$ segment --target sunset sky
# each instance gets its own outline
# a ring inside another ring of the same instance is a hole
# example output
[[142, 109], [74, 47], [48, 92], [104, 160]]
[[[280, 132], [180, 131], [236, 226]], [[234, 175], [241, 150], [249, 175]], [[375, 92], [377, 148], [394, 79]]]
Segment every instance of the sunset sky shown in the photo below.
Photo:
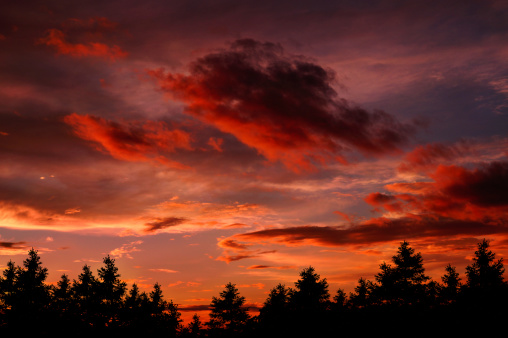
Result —
[[56, 283], [64, 272], [75, 280], [86, 263], [96, 272], [107, 254], [115, 258], [123, 280], [149, 292], [155, 282], [161, 283], [165, 298], [174, 300], [187, 315], [207, 306], [227, 282], [234, 282], [249, 304], [262, 305], [270, 289], [280, 282], [292, 287], [302, 269], [311, 265], [329, 282], [332, 295], [339, 287], [351, 292], [360, 276], [373, 280], [381, 262], [390, 260], [403, 239], [422, 254], [427, 273], [439, 282], [448, 262], [456, 267], [462, 278], [479, 241], [486, 237], [499, 257], [508, 257], [508, 2], [502, 0], [454, 1], [211, 1], [176, 0], [50, 1], [4, 1], [0, 7], [0, 269], [11, 259], [20, 266], [33, 246], [49, 271], [48, 283]]

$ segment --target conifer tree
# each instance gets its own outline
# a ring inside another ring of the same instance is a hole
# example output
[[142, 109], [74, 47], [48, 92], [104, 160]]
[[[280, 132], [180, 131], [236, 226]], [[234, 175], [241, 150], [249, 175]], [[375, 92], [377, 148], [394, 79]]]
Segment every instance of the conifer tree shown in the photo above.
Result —
[[210, 305], [211, 309], [210, 315], [210, 321], [206, 324], [212, 331], [225, 330], [231, 335], [240, 332], [242, 328], [246, 323], [249, 317], [245, 308], [243, 307], [245, 303], [245, 297], [239, 295], [239, 292], [234, 283], [229, 283], [225, 285], [225, 290], [221, 292], [219, 297], [213, 297]]
[[473, 263], [466, 267], [467, 283], [467, 287], [470, 288], [487, 289], [498, 288], [503, 285], [503, 274], [505, 270], [503, 266], [503, 258], [496, 261], [495, 258], [495, 254], [489, 249], [490, 243], [485, 239], [480, 243], [478, 244], [478, 248], [473, 259]]
[[118, 268], [115, 264], [115, 260], [108, 255], [103, 260], [104, 266], [98, 270], [99, 284], [99, 289], [101, 293], [101, 297], [104, 303], [113, 306], [117, 306], [120, 302], [122, 298], [126, 291], [126, 283], [121, 280], [118, 272]]
[[347, 300], [347, 295], [343, 289], [339, 288], [333, 298], [333, 304], [335, 309], [341, 311], [345, 309], [347, 305], [348, 299]]
[[200, 318], [197, 314], [197, 313], [193, 315], [192, 320], [187, 326], [187, 332], [189, 333], [189, 337], [199, 337], [201, 333], [202, 329], [202, 324]]
[[355, 288], [353, 293], [350, 293], [349, 300], [349, 304], [350, 302], [352, 308], [359, 309], [364, 308], [372, 304], [371, 295], [372, 297], [372, 291], [374, 287], [372, 282], [363, 278], [358, 279], [358, 284]]
[[133, 310], [139, 308], [141, 304], [141, 301], [139, 289], [136, 283], [134, 283], [128, 294], [128, 295], [125, 300], [125, 308]]
[[263, 330], [274, 333], [282, 333], [286, 326], [290, 325], [289, 321], [290, 317], [290, 303], [289, 305], [291, 289], [280, 283], [276, 287], [272, 288], [260, 311], [259, 318], [259, 322]]
[[328, 307], [330, 295], [328, 289], [329, 286], [326, 279], [327, 278], [321, 279], [312, 266], [304, 269], [300, 272], [300, 279], [295, 284], [296, 289], [291, 293], [291, 302], [293, 307], [308, 312], [323, 311]]
[[26, 311], [30, 313], [39, 312], [43, 310], [49, 303], [49, 287], [44, 283], [48, 274], [48, 270], [43, 266], [37, 251], [32, 248], [28, 254], [28, 258], [23, 263], [24, 268], [19, 271], [17, 282], [17, 288], [19, 291], [16, 296], [16, 306], [19, 306], [22, 311]]
[[375, 276], [378, 283], [374, 289], [374, 293], [376, 298], [383, 303], [398, 305], [408, 305], [415, 304], [424, 300], [427, 290], [426, 284], [431, 278], [425, 274], [421, 253], [415, 253], [414, 249], [410, 247], [408, 242], [404, 241], [401, 244], [396, 255], [391, 258], [394, 266], [384, 263], [380, 265], [381, 272]]
[[11, 309], [13, 305], [14, 300], [18, 291], [17, 286], [17, 279], [19, 275], [20, 268], [14, 264], [14, 263], [11, 259], [7, 264], [7, 268], [2, 273], [3, 277], [0, 281], [0, 299], [4, 308], [7, 309]]
[[461, 279], [458, 272], [456, 272], [456, 268], [448, 264], [445, 269], [446, 274], [441, 277], [442, 282], [442, 286], [440, 286], [439, 291], [439, 296], [442, 302], [446, 304], [456, 301], [460, 290], [461, 285], [460, 281]]
[[290, 289], [286, 288], [284, 284], [279, 283], [276, 287], [272, 288], [269, 294], [260, 311], [260, 316], [264, 318], [275, 317], [283, 315], [288, 309]]
[[72, 294], [71, 283], [67, 275], [66, 274], [62, 274], [60, 281], [57, 282], [57, 285], [53, 292], [54, 300], [56, 307], [59, 312], [69, 312], [70, 310]]
[[72, 286], [72, 291], [74, 296], [81, 305], [86, 306], [91, 302], [97, 299], [98, 288], [97, 286], [98, 282], [96, 278], [93, 274], [90, 266], [84, 265], [82, 269], [82, 273], [78, 276], [78, 280], [74, 280]]

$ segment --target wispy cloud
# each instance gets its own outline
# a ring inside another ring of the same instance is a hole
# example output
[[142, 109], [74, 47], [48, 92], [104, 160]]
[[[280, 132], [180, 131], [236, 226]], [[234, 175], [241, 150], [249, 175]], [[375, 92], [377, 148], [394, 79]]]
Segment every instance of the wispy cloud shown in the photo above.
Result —
[[[93, 33], [109, 31], [115, 28], [117, 25], [106, 18], [91, 18], [87, 20], [75, 19], [68, 20], [62, 24], [62, 29], [51, 28], [46, 31], [46, 35], [38, 40], [38, 43], [53, 47], [58, 54], [67, 55], [78, 58], [83, 57], [98, 57], [107, 59], [113, 61], [124, 58], [129, 54], [117, 45], [109, 45], [89, 37], [102, 38], [104, 34], [93, 34]], [[80, 42], [72, 43], [68, 41], [68, 35], [74, 33], [74, 40], [77, 38], [83, 40]]]
[[130, 259], [134, 259], [131, 255], [132, 252], [135, 252], [142, 251], [136, 247], [140, 245], [144, 242], [140, 240], [137, 241], [135, 241], [128, 243], [122, 245], [122, 246], [111, 251], [110, 254], [114, 257], [122, 258], [124, 256]]

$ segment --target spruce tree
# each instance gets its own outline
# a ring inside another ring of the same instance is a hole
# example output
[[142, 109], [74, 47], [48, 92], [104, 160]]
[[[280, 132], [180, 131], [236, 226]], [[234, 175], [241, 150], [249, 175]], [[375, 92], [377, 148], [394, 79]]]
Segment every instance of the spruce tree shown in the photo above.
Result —
[[207, 322], [207, 326], [214, 332], [225, 330], [228, 335], [233, 335], [241, 331], [249, 317], [247, 310], [243, 307], [245, 303], [245, 297], [240, 296], [239, 292], [235, 285], [236, 284], [229, 283], [225, 285], [225, 290], [221, 292], [219, 297], [213, 297], [210, 305], [211, 309], [209, 322]]
[[487, 289], [498, 288], [503, 285], [503, 274], [505, 270], [503, 264], [503, 257], [496, 261], [495, 258], [495, 254], [489, 249], [490, 243], [485, 239], [480, 243], [478, 244], [478, 248], [473, 259], [473, 263], [466, 267], [467, 285], [468, 288]]

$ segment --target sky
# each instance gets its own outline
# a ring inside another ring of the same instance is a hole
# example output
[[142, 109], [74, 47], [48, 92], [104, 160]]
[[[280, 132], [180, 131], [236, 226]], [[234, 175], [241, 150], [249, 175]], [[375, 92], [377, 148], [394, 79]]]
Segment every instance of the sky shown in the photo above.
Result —
[[199, 310], [206, 320], [206, 308], [229, 281], [235, 284], [250, 306], [261, 306], [270, 290], [280, 282], [292, 287], [302, 269], [311, 266], [329, 282], [332, 295], [340, 288], [352, 292], [360, 276], [372, 280], [382, 262], [389, 262], [404, 239], [423, 256], [426, 272], [437, 282], [450, 262], [463, 277], [479, 241], [486, 237], [498, 257], [508, 257], [508, 3], [504, 1], [259, 1], [158, 1], [29, 1], [3, 2], [0, 6], [0, 269], [11, 259], [20, 266], [30, 248], [36, 248], [49, 272], [48, 283], [56, 283], [63, 273], [75, 280], [85, 263], [97, 271], [107, 254], [114, 258], [122, 279], [149, 292], [158, 281], [166, 299], [178, 304], [185, 319]]

